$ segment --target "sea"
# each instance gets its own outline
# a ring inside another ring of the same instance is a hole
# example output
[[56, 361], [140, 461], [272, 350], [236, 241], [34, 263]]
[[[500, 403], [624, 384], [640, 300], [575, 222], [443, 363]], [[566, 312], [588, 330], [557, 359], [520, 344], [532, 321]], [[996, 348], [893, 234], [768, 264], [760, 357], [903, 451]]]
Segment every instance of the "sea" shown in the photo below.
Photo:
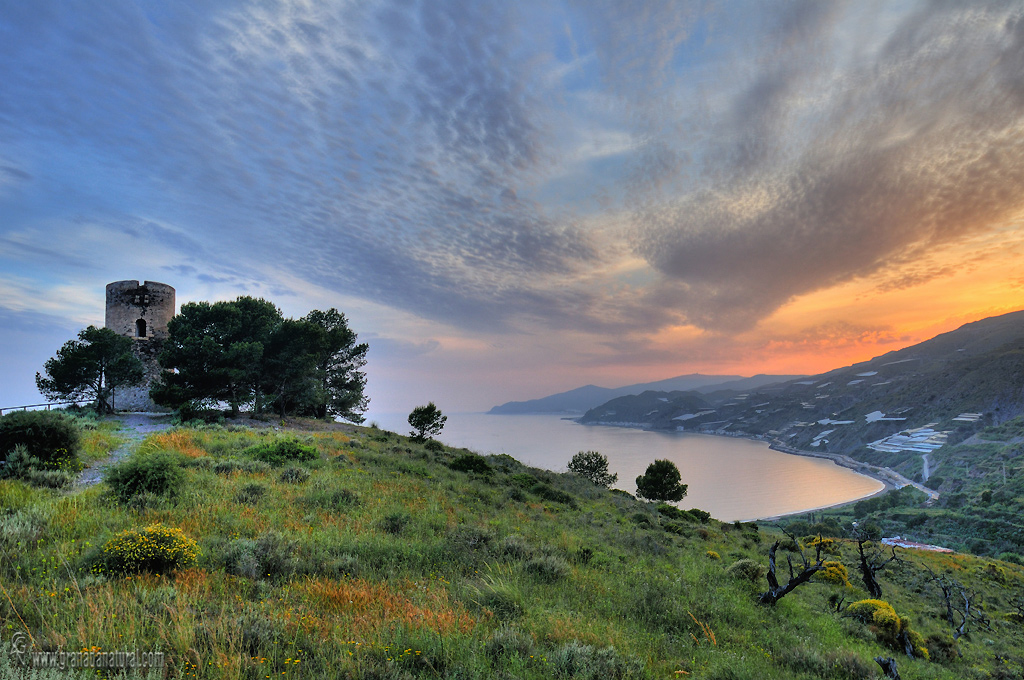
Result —
[[[807, 511], [852, 501], [874, 494], [884, 488], [882, 483], [825, 460], [772, 451], [765, 442], [742, 438], [681, 432], [659, 432], [612, 426], [582, 425], [561, 415], [492, 415], [484, 413], [450, 413], [438, 440], [449, 446], [466, 448], [481, 454], [508, 454], [526, 465], [561, 472], [576, 452], [595, 450], [608, 457], [610, 471], [619, 475], [614, 487], [635, 494], [635, 480], [656, 458], [675, 462], [689, 491], [678, 505], [683, 508], [700, 508], [721, 521], [750, 521]], [[407, 414], [374, 414], [371, 421], [388, 430], [408, 435]]]

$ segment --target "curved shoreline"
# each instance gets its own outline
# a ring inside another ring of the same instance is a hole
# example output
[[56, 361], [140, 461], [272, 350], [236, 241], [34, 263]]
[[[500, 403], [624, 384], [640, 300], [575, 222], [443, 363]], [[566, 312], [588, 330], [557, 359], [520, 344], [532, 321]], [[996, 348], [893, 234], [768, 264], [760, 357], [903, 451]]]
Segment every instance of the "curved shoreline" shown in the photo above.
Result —
[[[788, 446], [776, 439], [769, 439], [761, 435], [742, 432], [701, 431], [688, 431], [687, 434], [698, 434], [734, 438], [739, 438], [768, 443], [769, 449], [786, 454], [830, 460], [835, 464], [882, 483], [882, 489], [867, 495], [852, 500], [744, 521], [769, 521], [792, 515], [841, 507], [878, 496], [888, 491], [910, 485], [927, 494], [931, 503], [938, 499], [939, 493], [916, 482], [887, 467], [875, 466], [855, 459], [845, 454], [809, 451]], [[641, 423], [582, 423], [576, 418], [577, 424], [617, 427], [655, 432], [672, 432], [652, 429]]]

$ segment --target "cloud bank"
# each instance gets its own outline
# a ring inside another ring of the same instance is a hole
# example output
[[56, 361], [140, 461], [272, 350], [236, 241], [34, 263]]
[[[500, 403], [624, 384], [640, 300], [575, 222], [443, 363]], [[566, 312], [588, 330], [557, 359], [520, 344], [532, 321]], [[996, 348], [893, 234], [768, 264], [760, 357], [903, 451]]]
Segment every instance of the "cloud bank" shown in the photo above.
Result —
[[8, 217], [0, 227], [8, 267], [32, 278], [66, 267], [89, 268], [89, 244], [106, 243], [109, 257], [125, 261], [145, 238], [158, 247], [153, 263], [207, 286], [269, 283], [282, 291], [289, 277], [471, 332], [575, 331], [621, 338], [685, 324], [720, 333], [749, 329], [801, 295], [904, 267], [878, 290], [908, 288], [954, 271], [946, 264], [912, 267], [935, 249], [996, 229], [1018, 229], [1024, 207], [1024, 17], [1018, 3], [624, 2], [515, 3], [479, 1], [150, 3], [120, 0], [88, 5], [42, 1], [6, 5], [0, 14], [0, 206]]

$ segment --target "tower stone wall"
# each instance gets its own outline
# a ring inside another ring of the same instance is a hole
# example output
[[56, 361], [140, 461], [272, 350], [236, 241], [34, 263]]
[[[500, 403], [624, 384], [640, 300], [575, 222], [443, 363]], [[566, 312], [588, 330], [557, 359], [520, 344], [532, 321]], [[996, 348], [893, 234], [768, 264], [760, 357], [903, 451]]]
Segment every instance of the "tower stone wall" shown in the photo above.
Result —
[[136, 387], [117, 389], [113, 397], [113, 405], [117, 410], [140, 411], [163, 411], [149, 397], [150, 388], [160, 375], [158, 356], [167, 337], [167, 325], [176, 312], [175, 289], [167, 284], [148, 281], [127, 280], [109, 283], [106, 287], [105, 326], [123, 336], [132, 338], [134, 351], [145, 367], [146, 373], [143, 383]]

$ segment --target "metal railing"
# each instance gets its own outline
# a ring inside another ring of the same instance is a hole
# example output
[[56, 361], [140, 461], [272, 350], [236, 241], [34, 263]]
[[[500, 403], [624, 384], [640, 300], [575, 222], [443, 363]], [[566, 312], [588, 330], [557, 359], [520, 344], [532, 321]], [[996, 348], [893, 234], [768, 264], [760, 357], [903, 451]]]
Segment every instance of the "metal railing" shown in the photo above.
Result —
[[45, 407], [45, 410], [50, 410], [50, 406], [64, 406], [72, 404], [86, 404], [93, 403], [93, 400], [78, 400], [74, 401], [52, 402], [0, 408], [0, 417], [6, 412], [22, 410], [26, 411], [30, 409], [35, 410], [39, 408]]

